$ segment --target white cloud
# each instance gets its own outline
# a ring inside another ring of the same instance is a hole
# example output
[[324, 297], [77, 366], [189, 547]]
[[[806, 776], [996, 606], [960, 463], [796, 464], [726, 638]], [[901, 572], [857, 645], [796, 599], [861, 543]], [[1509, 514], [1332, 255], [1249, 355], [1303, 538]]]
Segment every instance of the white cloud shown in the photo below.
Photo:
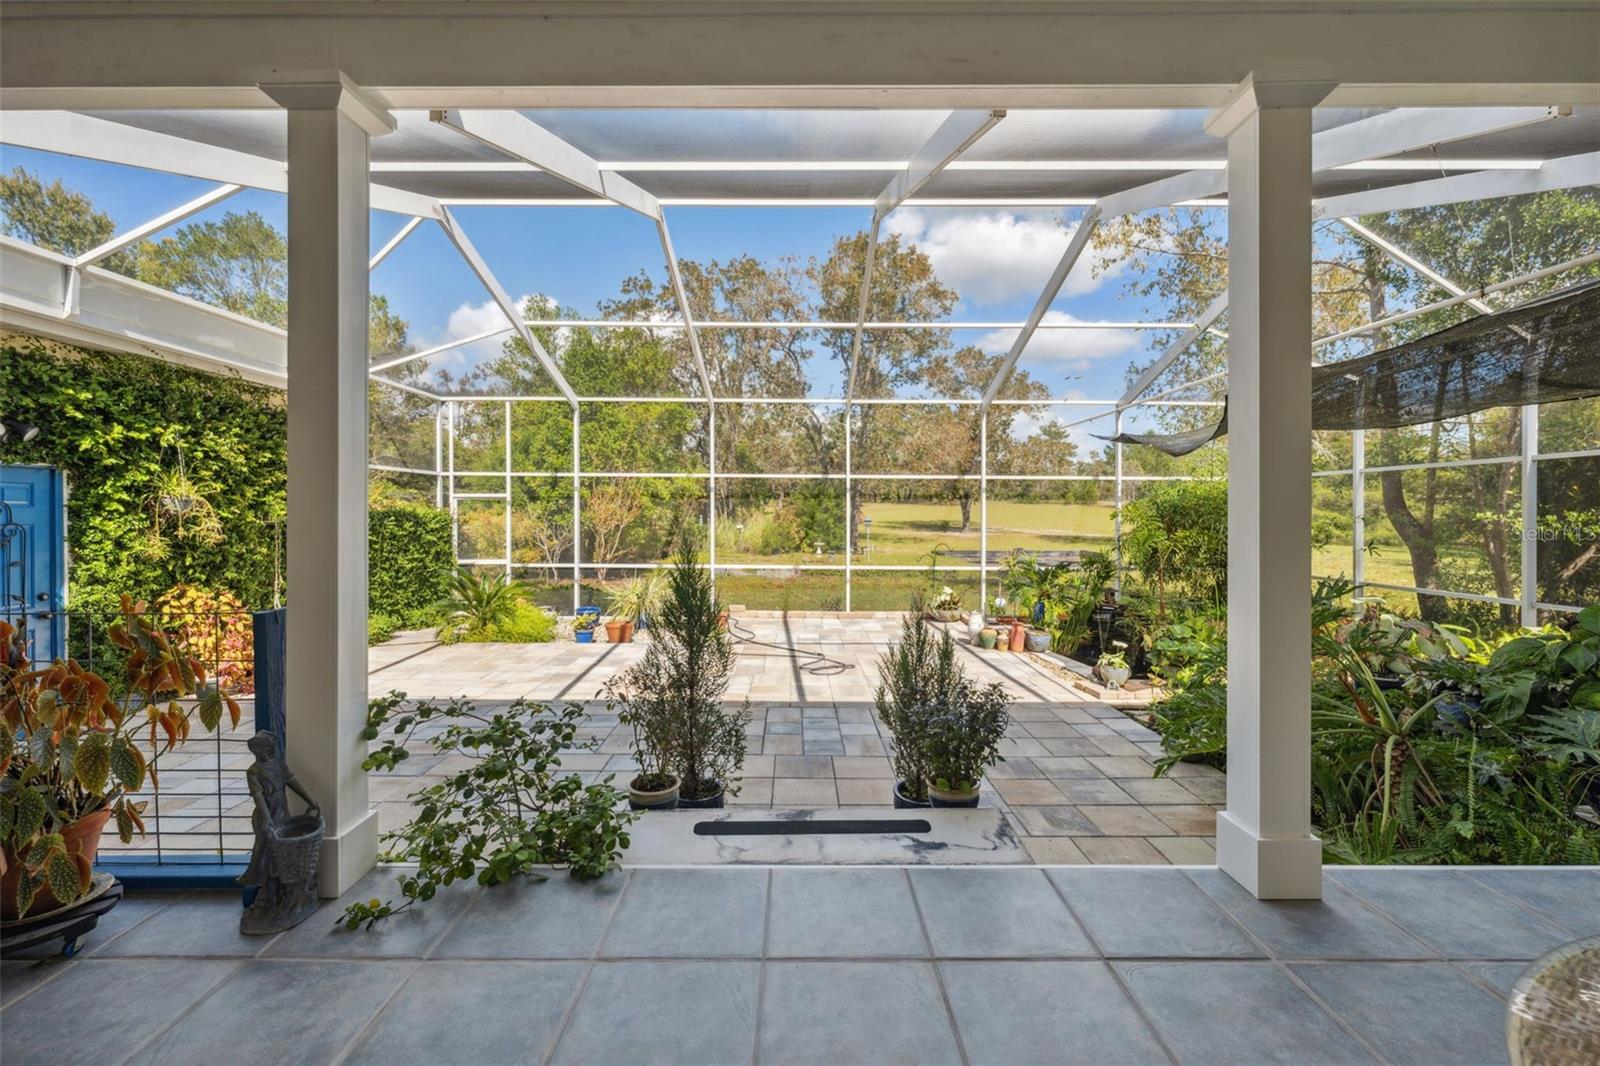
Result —
[[[429, 358], [427, 362], [430, 371], [443, 368], [457, 373], [499, 356], [509, 335], [510, 324], [498, 304], [489, 298], [480, 303], [463, 302], [450, 313], [443, 332], [417, 343], [419, 351], [497, 330], [504, 332], [452, 348]], [[515, 299], [515, 306], [521, 307], [534, 296], [526, 294]]]
[[[979, 305], [1037, 297], [1066, 248], [1076, 225], [1062, 226], [1059, 212], [967, 209], [931, 209], [901, 208], [886, 218], [885, 231], [915, 244], [928, 255], [941, 279], [957, 291], [964, 302]], [[1118, 264], [1094, 278], [1092, 264], [1098, 257], [1092, 250], [1082, 256], [1063, 286], [1066, 295], [1082, 295], [1096, 290], [1121, 272]]]
[[[1033, 365], [1049, 364], [1056, 368], [1068, 370], [1086, 370], [1097, 362], [1130, 354], [1143, 347], [1142, 334], [1135, 330], [1099, 327], [1089, 323], [1086, 328], [1066, 329], [1039, 329], [1031, 338], [1019, 365], [1024, 368]], [[1015, 330], [997, 330], [981, 335], [975, 343], [984, 351], [994, 353], [1007, 351], [1017, 335]], [[1044, 315], [1043, 324], [1079, 323], [1083, 321], [1063, 311], [1051, 310]]]

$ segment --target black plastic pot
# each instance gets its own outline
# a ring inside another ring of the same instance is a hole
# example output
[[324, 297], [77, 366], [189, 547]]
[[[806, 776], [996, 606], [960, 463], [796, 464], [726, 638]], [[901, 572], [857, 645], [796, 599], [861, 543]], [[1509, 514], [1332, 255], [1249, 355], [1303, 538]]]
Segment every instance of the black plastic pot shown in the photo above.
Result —
[[912, 799], [906, 796], [903, 790], [904, 782], [896, 781], [893, 791], [893, 806], [897, 809], [926, 809], [933, 805], [929, 801]]
[[692, 799], [680, 795], [677, 805], [679, 809], [721, 809], [725, 807], [726, 791], [720, 785], [713, 795]]

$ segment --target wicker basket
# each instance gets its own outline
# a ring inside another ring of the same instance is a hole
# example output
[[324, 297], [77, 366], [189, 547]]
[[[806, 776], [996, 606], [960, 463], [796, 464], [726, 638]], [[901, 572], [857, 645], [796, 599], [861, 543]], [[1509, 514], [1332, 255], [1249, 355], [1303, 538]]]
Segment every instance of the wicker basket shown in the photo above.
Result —
[[322, 820], [317, 815], [306, 814], [291, 817], [276, 826], [270, 844], [274, 876], [289, 884], [310, 884], [316, 880], [324, 831]]

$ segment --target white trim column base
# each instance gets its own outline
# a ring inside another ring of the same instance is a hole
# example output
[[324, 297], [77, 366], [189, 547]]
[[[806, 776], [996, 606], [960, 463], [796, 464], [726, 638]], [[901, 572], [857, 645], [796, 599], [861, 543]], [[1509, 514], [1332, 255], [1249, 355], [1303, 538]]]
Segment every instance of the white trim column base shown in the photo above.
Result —
[[352, 887], [364, 875], [376, 865], [379, 846], [378, 818], [376, 809], [371, 809], [341, 834], [324, 836], [319, 861], [318, 893], [321, 898], [337, 898]]
[[1216, 854], [1218, 867], [1259, 899], [1290, 900], [1318, 900], [1322, 898], [1322, 842], [1313, 835], [1281, 838], [1265, 838], [1239, 823], [1229, 811], [1222, 811], [1217, 814]]

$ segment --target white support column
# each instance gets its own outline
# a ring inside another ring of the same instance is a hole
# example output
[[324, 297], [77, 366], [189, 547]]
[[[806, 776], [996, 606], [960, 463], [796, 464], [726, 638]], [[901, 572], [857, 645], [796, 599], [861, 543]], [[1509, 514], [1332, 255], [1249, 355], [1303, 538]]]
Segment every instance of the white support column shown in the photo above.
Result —
[[582, 528], [581, 519], [580, 406], [574, 402], [571, 406], [572, 429], [572, 516], [574, 541], [572, 569], [574, 586], [572, 593], [574, 615], [582, 604], [581, 593], [581, 546]]
[[512, 401], [506, 400], [504, 406], [504, 462], [505, 466], [504, 485], [505, 500], [503, 513], [504, 531], [504, 574], [508, 583], [512, 577], [512, 501], [513, 489], [512, 466]]
[[1538, 626], [1538, 549], [1539, 541], [1537, 529], [1538, 511], [1538, 487], [1537, 456], [1539, 452], [1539, 406], [1526, 405], [1521, 408], [1521, 482], [1522, 518], [1520, 602], [1520, 624], [1526, 627]]
[[[1124, 445], [1120, 442], [1113, 444], [1114, 450], [1114, 547], [1116, 571], [1114, 587], [1119, 602], [1121, 597], [1123, 578], [1122, 514], [1124, 499]], [[1123, 431], [1124, 409], [1118, 408], [1114, 415], [1113, 437], [1120, 437]]]
[[1321, 844], [1310, 830], [1311, 366], [1311, 129], [1312, 109], [1333, 86], [1327, 84], [1257, 83], [1248, 78], [1207, 124], [1208, 132], [1229, 139], [1229, 474], [1228, 733], [1227, 806], [1218, 816], [1217, 865], [1260, 899], [1315, 899], [1321, 896]]
[[393, 119], [364, 99], [345, 79], [263, 87], [288, 113], [288, 631], [286, 668], [287, 760], [316, 801], [327, 824], [320, 869], [319, 893], [332, 898], [352, 886], [377, 861], [378, 833], [376, 813], [369, 804], [364, 760], [367, 704], [367, 375], [369, 214], [368, 139], [393, 129]]
[[979, 610], [984, 611], [988, 602], [988, 585], [989, 563], [988, 532], [988, 407], [980, 407], [980, 489], [979, 510], [980, 532], [980, 585]]
[[1365, 514], [1365, 430], [1352, 430], [1352, 541], [1351, 580], [1357, 587], [1357, 595], [1364, 595], [1360, 589], [1365, 580], [1365, 555], [1366, 547]]

